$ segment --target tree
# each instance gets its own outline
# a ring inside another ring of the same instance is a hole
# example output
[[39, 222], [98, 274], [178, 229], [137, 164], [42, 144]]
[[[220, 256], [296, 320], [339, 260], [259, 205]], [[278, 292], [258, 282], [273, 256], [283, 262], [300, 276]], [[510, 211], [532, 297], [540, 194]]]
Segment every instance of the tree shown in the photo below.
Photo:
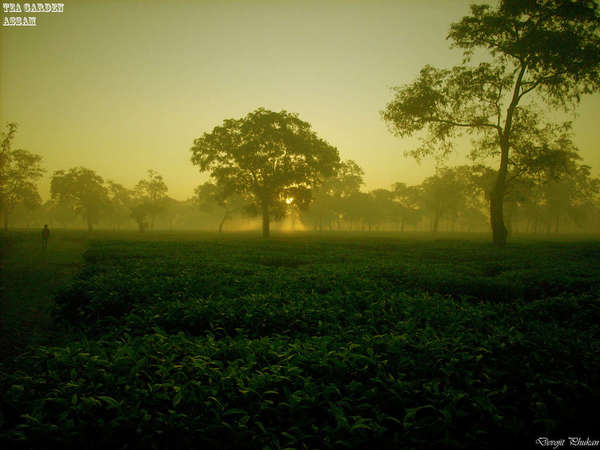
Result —
[[3, 190], [2, 209], [4, 220], [4, 229], [7, 230], [8, 226], [8, 219], [14, 208], [20, 205], [26, 206], [30, 209], [40, 205], [41, 201], [35, 181], [41, 177], [44, 171], [40, 165], [42, 159], [40, 155], [34, 154], [24, 150], [15, 150], [10, 152], [10, 158], [8, 166], [6, 169], [6, 183]]
[[374, 199], [371, 195], [365, 192], [356, 191], [354, 192], [344, 199], [344, 217], [351, 225], [356, 222], [360, 223], [361, 230], [364, 230], [365, 224], [371, 232], [371, 228], [376, 222], [376, 218], [378, 214]]
[[568, 219], [575, 223], [579, 223], [585, 215], [582, 207], [588, 206], [597, 195], [600, 187], [598, 179], [592, 177], [590, 167], [578, 163], [579, 158], [577, 154], [571, 154], [564, 164], [560, 164], [562, 169], [558, 172], [551, 166], [532, 183], [533, 187], [530, 191], [534, 207], [538, 214], [537, 219], [545, 223], [548, 232], [552, 230], [558, 232], [560, 228], [560, 223]]
[[131, 217], [131, 208], [133, 204], [133, 198], [134, 192], [118, 183], [109, 180], [107, 183], [108, 187], [109, 201], [108, 209], [110, 218], [113, 224], [116, 228], [120, 228], [125, 223], [129, 221]]
[[42, 156], [20, 149], [12, 150], [11, 145], [18, 125], [10, 122], [2, 138], [0, 158], [0, 207], [4, 220], [4, 230], [8, 229], [9, 216], [18, 205], [30, 209], [40, 205], [41, 201], [35, 182], [41, 177], [44, 171], [41, 166]]
[[82, 167], [75, 167], [66, 172], [63, 170], [56, 171], [51, 180], [51, 194], [52, 198], [60, 203], [71, 206], [76, 214], [82, 217], [86, 223], [89, 231], [92, 231], [94, 224], [97, 224], [101, 217], [106, 211], [109, 202], [107, 189], [104, 185], [103, 178], [96, 174], [93, 170]]
[[155, 219], [165, 207], [166, 194], [168, 190], [167, 186], [162, 176], [155, 171], [151, 169], [148, 172], [148, 178], [140, 180], [135, 187], [135, 192], [138, 203], [136, 211], [136, 218], [143, 211], [150, 219], [149, 227], [154, 230]]
[[239, 194], [225, 191], [222, 187], [209, 182], [207, 182], [195, 187], [193, 201], [202, 211], [218, 214], [220, 216], [218, 228], [218, 232], [221, 233], [225, 222], [232, 219], [236, 213], [243, 212], [247, 205], [243, 198]]
[[439, 229], [439, 224], [440, 220], [445, 219], [455, 222], [461, 210], [465, 209], [467, 198], [466, 194], [467, 190], [467, 178], [456, 168], [441, 168], [436, 171], [436, 174], [425, 179], [421, 185], [421, 199], [423, 211], [428, 214], [431, 220], [431, 230], [436, 233]]
[[331, 222], [337, 222], [338, 231], [341, 227], [341, 219], [347, 220], [347, 199], [352, 195], [359, 192], [361, 185], [364, 183], [363, 178], [364, 172], [357, 163], [351, 160], [346, 161], [341, 162], [335, 175], [325, 178], [319, 187], [314, 190], [313, 195], [313, 201], [310, 208], [302, 215], [302, 219], [313, 223], [314, 227], [322, 232], [323, 223], [327, 223], [331, 229]]
[[12, 142], [16, 133], [17, 127], [17, 123], [8, 123], [6, 131], [2, 133], [2, 140], [0, 146], [0, 189], [2, 189], [1, 193], [3, 198], [4, 194], [5, 186], [7, 182], [7, 171], [10, 160], [10, 157]]
[[52, 228], [57, 224], [61, 227], [64, 228], [72, 224], [76, 221], [77, 217], [73, 203], [73, 201], [60, 201], [56, 198], [50, 198], [43, 206], [45, 214]]
[[149, 225], [147, 220], [150, 214], [151, 206], [147, 203], [137, 203], [131, 207], [131, 216], [136, 223], [140, 232], [144, 232], [148, 227]]
[[416, 224], [420, 218], [419, 215], [420, 189], [416, 186], [407, 186], [405, 183], [397, 182], [392, 187], [393, 200], [395, 204], [395, 209], [392, 219], [396, 222], [400, 224], [400, 231], [403, 232], [406, 224]]
[[[600, 43], [598, 6], [596, 1], [584, 0], [502, 0], [496, 8], [486, 5], [471, 5], [471, 15], [452, 25], [448, 36], [453, 42], [453, 46], [463, 49], [464, 64], [448, 70], [427, 66], [422, 69], [417, 80], [410, 84], [395, 88], [395, 97], [381, 114], [390, 125], [394, 133], [400, 136], [409, 136], [421, 130], [427, 131], [422, 145], [412, 153], [417, 157], [434, 153], [446, 154], [452, 150], [452, 139], [463, 132], [481, 135], [493, 140], [498, 151], [499, 167], [490, 195], [490, 219], [495, 245], [505, 246], [507, 234], [502, 213], [511, 152], [514, 148], [513, 130], [518, 124], [518, 120], [532, 110], [533, 100], [570, 110], [577, 104], [581, 96], [596, 91], [600, 86]], [[490, 59], [475, 66], [468, 66], [476, 49], [484, 49]]]
[[245, 198], [262, 216], [262, 232], [264, 237], [270, 236], [270, 218], [282, 218], [286, 210], [286, 200], [292, 198], [298, 207], [305, 208], [310, 204], [313, 191], [325, 177], [332, 176], [339, 165], [338, 151], [315, 134], [312, 130], [310, 124], [299, 119], [297, 115], [285, 111], [275, 112], [260, 108], [240, 119], [228, 119], [208, 133], [195, 140], [192, 149], [192, 163], [198, 166], [201, 172], [209, 172], [217, 185], [228, 191], [235, 192]]

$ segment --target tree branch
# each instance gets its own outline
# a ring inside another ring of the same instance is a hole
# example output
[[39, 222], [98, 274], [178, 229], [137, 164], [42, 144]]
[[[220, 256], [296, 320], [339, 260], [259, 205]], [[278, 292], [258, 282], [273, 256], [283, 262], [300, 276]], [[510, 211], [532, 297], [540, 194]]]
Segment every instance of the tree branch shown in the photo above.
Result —
[[445, 119], [442, 119], [434, 117], [425, 117], [424, 120], [431, 122], [442, 123], [458, 127], [466, 127], [464, 128], [473, 127], [471, 128], [480, 127], [485, 127], [497, 129], [502, 130], [498, 125], [491, 123], [475, 123], [477, 122], [467, 123], [457, 122]]
[[568, 73], [565, 71], [561, 71], [548, 76], [539, 78], [539, 79], [534, 82], [531, 82], [523, 83], [523, 85], [528, 84], [526, 85], [530, 85], [520, 93], [518, 99], [520, 100], [523, 96], [532, 91], [543, 82], [551, 80], [559, 76]]

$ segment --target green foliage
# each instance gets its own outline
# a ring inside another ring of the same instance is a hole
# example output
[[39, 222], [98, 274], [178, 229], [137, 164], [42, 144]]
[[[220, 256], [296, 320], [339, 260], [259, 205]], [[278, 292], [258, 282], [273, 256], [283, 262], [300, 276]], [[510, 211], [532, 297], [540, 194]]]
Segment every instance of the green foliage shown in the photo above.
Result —
[[86, 222], [90, 231], [106, 211], [109, 203], [108, 191], [102, 178], [92, 170], [82, 167], [75, 167], [67, 171], [62, 170], [56, 171], [53, 175], [50, 188], [52, 199], [59, 203], [72, 208], [74, 212], [82, 217]]
[[[503, 209], [509, 171], [519, 164], [533, 163], [534, 167], [542, 161], [556, 163], [553, 159], [519, 157], [519, 152], [541, 151], [547, 157], [546, 146], [533, 143], [522, 148], [531, 135], [534, 141], [540, 139], [540, 133], [548, 135], [551, 128], [542, 126], [542, 117], [534, 114], [536, 101], [569, 109], [579, 102], [581, 95], [596, 92], [600, 86], [600, 17], [597, 1], [546, 0], [522, 2], [515, 0], [503, 0], [494, 7], [487, 5], [472, 5], [470, 15], [453, 24], [448, 35], [454, 46], [463, 49], [463, 64], [447, 69], [439, 69], [428, 65], [423, 68], [414, 82], [394, 88], [394, 98], [381, 113], [394, 134], [403, 137], [425, 132], [421, 146], [410, 153], [417, 158], [434, 154], [444, 158], [453, 150], [454, 139], [464, 133], [480, 136], [484, 145], [472, 154], [485, 153], [498, 157], [499, 163], [496, 180], [490, 192], [490, 215], [494, 244], [505, 246], [508, 232], [504, 222]], [[470, 65], [475, 50], [483, 50], [489, 57], [475, 66]], [[564, 136], [557, 136], [558, 144], [565, 143]]]
[[9, 217], [18, 206], [31, 210], [41, 205], [41, 200], [35, 182], [43, 175], [44, 170], [41, 166], [41, 156], [22, 149], [12, 149], [12, 144], [17, 128], [17, 124], [8, 122], [6, 132], [2, 132], [2, 140], [0, 146], [0, 212], [3, 216], [5, 232], [8, 226]]
[[85, 264], [75, 281], [56, 297], [57, 320], [73, 329], [71, 338], [61, 345], [38, 348], [0, 373], [0, 439], [9, 445], [30, 447], [49, 446], [75, 447], [86, 441], [97, 447], [162, 448], [499, 448], [522, 445], [534, 435], [579, 429], [592, 429], [593, 413], [598, 401], [600, 316], [597, 242], [514, 244], [502, 250], [473, 241], [409, 241], [355, 235], [352, 239], [276, 239], [266, 242], [252, 237], [197, 241], [97, 241], [84, 255]]
[[[148, 178], [140, 180], [134, 188], [135, 198], [134, 204], [131, 208], [131, 217], [135, 220], [138, 225], [138, 229], [142, 231], [147, 227], [153, 230], [155, 221], [157, 216], [166, 209], [167, 192], [168, 188], [162, 176], [155, 171], [151, 169], [148, 172]], [[149, 223], [146, 223], [146, 218], [149, 218]]]
[[200, 171], [209, 173], [219, 187], [225, 191], [239, 194], [255, 207], [256, 211], [262, 212], [263, 220], [263, 236], [269, 236], [269, 221], [271, 217], [280, 218], [286, 206], [286, 199], [295, 198], [295, 204], [301, 207], [307, 207], [311, 200], [312, 190], [320, 184], [324, 178], [333, 175], [339, 163], [338, 151], [315, 134], [308, 122], [303, 121], [295, 114], [291, 114], [285, 111], [275, 112], [260, 108], [239, 119], [228, 119], [208, 133], [195, 140], [192, 149], [192, 163], [198, 166]]

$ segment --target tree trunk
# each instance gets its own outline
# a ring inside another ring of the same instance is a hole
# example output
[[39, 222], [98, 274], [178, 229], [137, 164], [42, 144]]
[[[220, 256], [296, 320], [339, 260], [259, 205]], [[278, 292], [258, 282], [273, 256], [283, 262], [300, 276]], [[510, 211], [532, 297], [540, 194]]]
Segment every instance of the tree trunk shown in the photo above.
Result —
[[493, 243], [497, 246], [502, 247], [506, 245], [507, 236], [508, 232], [504, 224], [503, 213], [503, 207], [504, 187], [503, 182], [500, 187], [497, 182], [490, 196], [490, 219], [493, 236]]
[[4, 227], [4, 231], [7, 232], [8, 230], [8, 215], [7, 211], [4, 211], [3, 215]]
[[262, 209], [262, 234], [263, 238], [268, 238], [270, 234], [270, 226], [269, 209], [268, 204], [264, 203], [263, 202]]
[[503, 204], [506, 185], [506, 180], [508, 164], [508, 145], [507, 141], [503, 139], [501, 143], [501, 157], [500, 166], [495, 183], [490, 194], [490, 219], [493, 236], [493, 244], [499, 247], [504, 247], [506, 244], [508, 232], [504, 223], [503, 210]]
[[87, 222], [88, 230], [89, 232], [93, 231], [93, 226], [92, 222], [88, 217]]
[[432, 232], [437, 233], [439, 228], [439, 215], [437, 214], [435, 214], [432, 224]]
[[219, 224], [218, 231], [220, 233], [222, 232], [223, 226], [226, 221], [229, 217], [229, 212], [225, 212], [224, 217], [223, 215], [222, 219]]
[[513, 116], [520, 99], [520, 94], [523, 77], [527, 69], [527, 64], [522, 64], [513, 89], [512, 99], [507, 111], [505, 122], [503, 130], [499, 130], [499, 141], [501, 153], [500, 164], [495, 184], [490, 194], [490, 220], [492, 229], [494, 246], [502, 247], [506, 246], [508, 231], [504, 223], [503, 210], [503, 205], [506, 186], [506, 180], [508, 169], [508, 162]]

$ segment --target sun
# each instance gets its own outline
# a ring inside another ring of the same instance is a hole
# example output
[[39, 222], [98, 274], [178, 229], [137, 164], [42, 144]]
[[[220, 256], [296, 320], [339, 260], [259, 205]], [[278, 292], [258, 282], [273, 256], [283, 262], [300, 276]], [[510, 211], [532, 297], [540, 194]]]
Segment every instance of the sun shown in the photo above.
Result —
[[286, 201], [286, 204], [290, 205], [294, 200], [295, 199], [291, 197], [287, 197], [289, 198], [286, 198], [285, 203]]

